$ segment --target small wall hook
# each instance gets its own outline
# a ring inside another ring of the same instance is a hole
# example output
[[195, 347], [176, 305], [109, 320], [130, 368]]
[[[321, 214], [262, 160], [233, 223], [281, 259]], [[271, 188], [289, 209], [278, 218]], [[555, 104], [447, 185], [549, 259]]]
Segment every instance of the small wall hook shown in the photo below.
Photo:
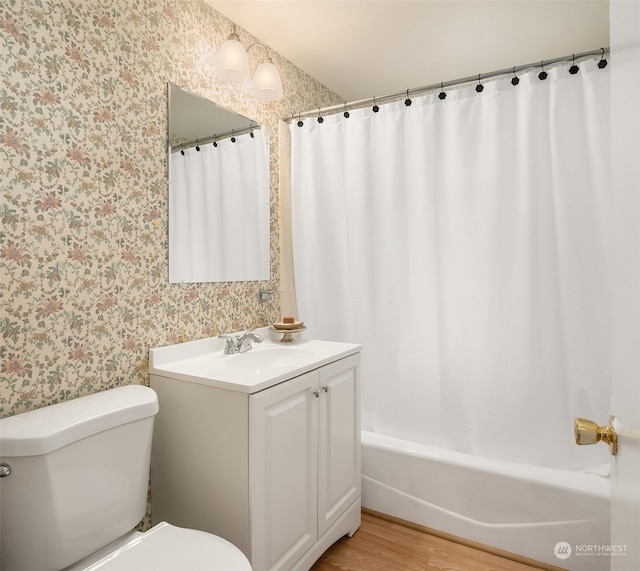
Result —
[[280, 293], [279, 290], [260, 290], [258, 293], [259, 300], [262, 302], [269, 300], [272, 295], [276, 295]]

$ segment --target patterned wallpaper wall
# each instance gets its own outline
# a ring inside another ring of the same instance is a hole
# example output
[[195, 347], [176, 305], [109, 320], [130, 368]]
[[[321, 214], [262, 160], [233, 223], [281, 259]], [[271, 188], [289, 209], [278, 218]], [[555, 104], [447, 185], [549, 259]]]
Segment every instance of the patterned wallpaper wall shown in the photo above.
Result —
[[[261, 103], [252, 98], [249, 85], [235, 86], [214, 80], [216, 52], [231, 30], [231, 22], [199, 0], [3, 0], [0, 7], [0, 178], [2, 189], [0, 200], [0, 417], [120, 385], [147, 382], [147, 351], [153, 347], [267, 323], [279, 317], [278, 299], [261, 304], [256, 296], [259, 289], [279, 289], [278, 121], [289, 114], [340, 102], [336, 96], [276, 53], [270, 53], [282, 76], [285, 99], [275, 103]], [[184, 285], [168, 284], [166, 108], [168, 80], [271, 127], [271, 281]], [[251, 68], [257, 67], [261, 49], [249, 52]], [[256, 40], [238, 28], [245, 47]]]

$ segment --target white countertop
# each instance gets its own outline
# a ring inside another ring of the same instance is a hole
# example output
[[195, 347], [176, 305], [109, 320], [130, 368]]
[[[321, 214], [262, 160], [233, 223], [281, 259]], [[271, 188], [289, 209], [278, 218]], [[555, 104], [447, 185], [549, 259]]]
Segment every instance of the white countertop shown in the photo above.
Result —
[[266, 389], [279, 383], [360, 351], [362, 345], [356, 344], [315, 340], [308, 340], [301, 336], [293, 343], [282, 343], [276, 340], [281, 336], [272, 333], [268, 328], [254, 330], [264, 338], [264, 343], [253, 344], [253, 348], [245, 353], [230, 355], [223, 355], [225, 341], [216, 337], [208, 338], [179, 344], [151, 349], [149, 353], [149, 370], [150, 374], [213, 386], [250, 394]]

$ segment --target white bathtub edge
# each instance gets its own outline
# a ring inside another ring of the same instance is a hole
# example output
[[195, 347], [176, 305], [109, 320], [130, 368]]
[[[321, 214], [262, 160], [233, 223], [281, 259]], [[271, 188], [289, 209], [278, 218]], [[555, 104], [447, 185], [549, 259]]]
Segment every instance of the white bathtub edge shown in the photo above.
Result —
[[[575, 554], [562, 562], [555, 556], [554, 550], [559, 541], [573, 545], [606, 545], [610, 543], [608, 502], [610, 497], [610, 479], [598, 475], [508, 464], [507, 473], [499, 472], [507, 463], [483, 459], [363, 431], [362, 436], [363, 455], [362, 504], [365, 508], [470, 541], [573, 571], [609, 571], [609, 557], [581, 557]], [[524, 508], [529, 504], [534, 513], [529, 521], [519, 513], [498, 509], [491, 513], [491, 505], [509, 509], [514, 498], [531, 498], [534, 502], [514, 502]], [[476, 476], [483, 484], [488, 497], [474, 484]], [[505, 486], [518, 496], [507, 494], [503, 502], [500, 498]], [[547, 515], [546, 505], [551, 509], [549, 520], [533, 518]], [[487, 522], [477, 520], [486, 512], [488, 516]], [[581, 515], [581, 519], [561, 517], [567, 515]], [[467, 481], [467, 486], [458, 487], [460, 481]], [[576, 509], [572, 506], [587, 506], [588, 509]], [[556, 501], [561, 500], [557, 505], [562, 509], [554, 510]], [[468, 508], [468, 513], [455, 513]], [[506, 520], [498, 519], [499, 515], [506, 516]], [[415, 496], [411, 488], [421, 496]]]
[[441, 449], [430, 445], [409, 442], [398, 438], [366, 431], [361, 431], [361, 445], [390, 450], [401, 450], [411, 456], [420, 456], [427, 455], [430, 459], [485, 472], [496, 472], [527, 481], [543, 482], [551, 486], [559, 486], [595, 496], [608, 499], [611, 495], [611, 483], [608, 477], [586, 471], [568, 471], [551, 468], [525, 465], [496, 460], [477, 457], [454, 451]]

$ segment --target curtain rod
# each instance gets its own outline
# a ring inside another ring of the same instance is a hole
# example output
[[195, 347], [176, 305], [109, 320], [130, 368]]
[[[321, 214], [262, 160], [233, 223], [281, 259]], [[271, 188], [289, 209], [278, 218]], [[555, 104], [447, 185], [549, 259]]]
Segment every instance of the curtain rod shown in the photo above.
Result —
[[171, 145], [172, 152], [210, 143], [216, 141], [235, 136], [240, 136], [261, 129], [261, 124], [255, 123], [247, 127], [239, 129], [233, 129], [219, 134], [215, 134], [204, 138]]
[[466, 84], [478, 82], [485, 80], [529, 70], [553, 65], [598, 56], [602, 58], [610, 52], [610, 47], [588, 51], [533, 63], [515, 66], [514, 67], [453, 80], [429, 85], [379, 97], [374, 97], [330, 106], [294, 114], [283, 119], [288, 122], [299, 119], [353, 109], [372, 104], [384, 103], [404, 97], [408, 98], [409, 94], [417, 95], [436, 90]]

